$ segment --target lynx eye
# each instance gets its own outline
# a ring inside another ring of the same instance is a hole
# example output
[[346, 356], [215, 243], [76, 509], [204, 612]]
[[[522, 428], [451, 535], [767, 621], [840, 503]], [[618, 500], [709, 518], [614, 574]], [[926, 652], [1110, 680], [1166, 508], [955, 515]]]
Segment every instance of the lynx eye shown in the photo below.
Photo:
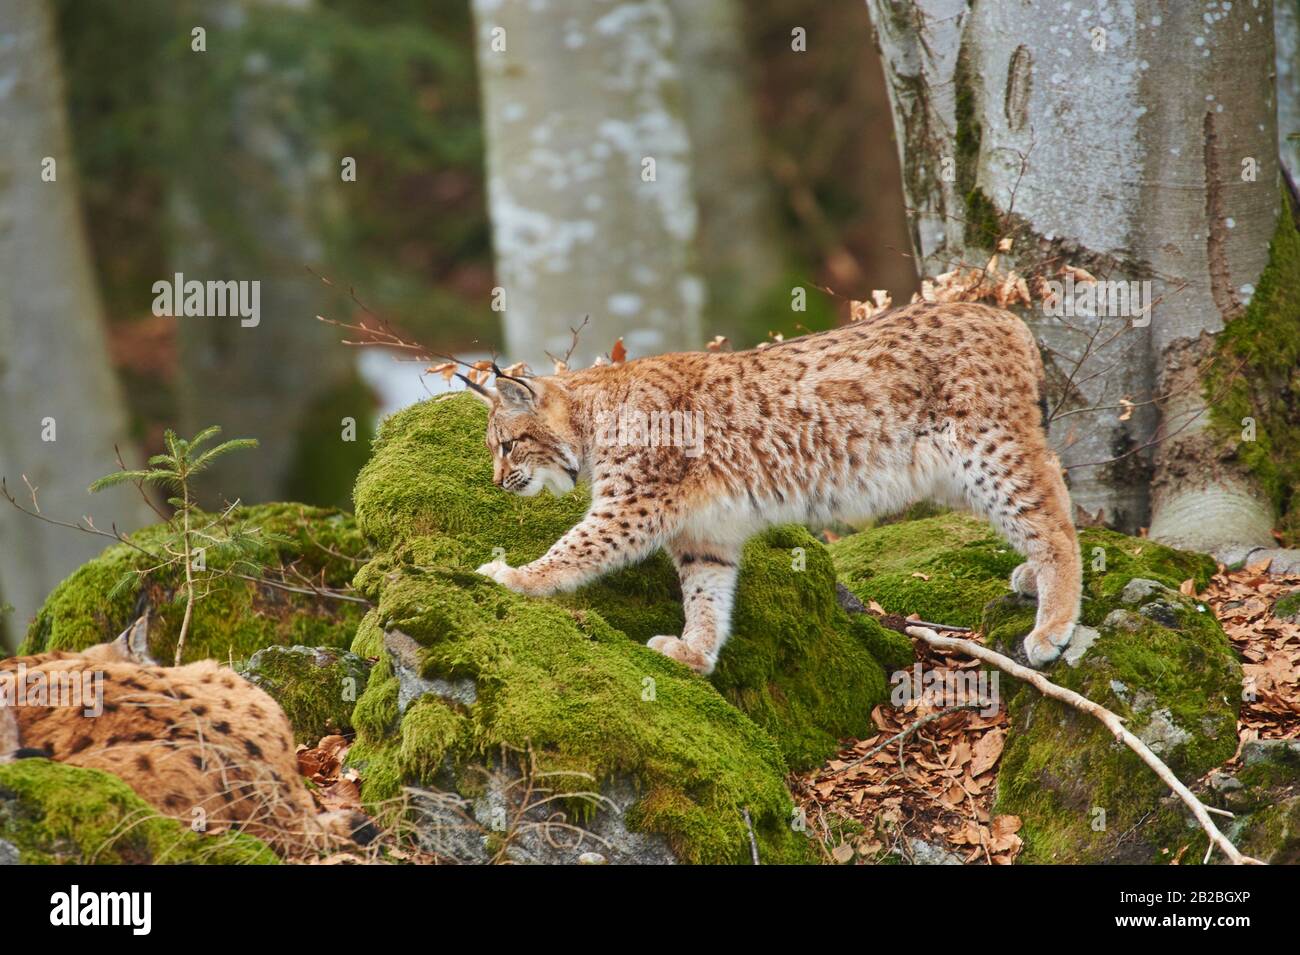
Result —
[[505, 440], [500, 443], [499, 448], [502, 455], [508, 455], [516, 441], [513, 440]]

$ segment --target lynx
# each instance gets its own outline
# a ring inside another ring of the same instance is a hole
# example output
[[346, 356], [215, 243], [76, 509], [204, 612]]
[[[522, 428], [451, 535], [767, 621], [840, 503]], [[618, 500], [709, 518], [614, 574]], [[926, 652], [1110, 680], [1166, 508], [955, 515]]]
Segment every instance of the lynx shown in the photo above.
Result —
[[352, 814], [320, 813], [299, 775], [292, 727], [273, 699], [232, 671], [210, 660], [175, 668], [158, 666], [146, 653], [144, 617], [114, 641], [76, 653], [59, 651], [0, 661], [0, 763], [37, 756], [118, 775], [159, 812], [192, 827], [197, 820], [209, 833], [235, 827], [263, 839], [283, 854], [294, 855], [325, 849], [362, 821]]
[[769, 524], [860, 521], [892, 513], [922, 499], [970, 509], [988, 519], [1027, 560], [1010, 575], [1013, 590], [1038, 600], [1036, 625], [1023, 644], [1029, 663], [1042, 667], [1055, 659], [1070, 640], [1080, 607], [1081, 562], [1062, 473], [1045, 437], [1044, 366], [1027, 326], [1008, 312], [981, 305], [916, 303], [850, 325], [746, 352], [671, 354], [547, 376], [521, 378], [498, 373], [494, 388], [466, 382], [490, 409], [485, 441], [494, 458], [493, 482], [513, 494], [565, 493], [589, 479], [593, 501], [584, 518], [537, 560], [517, 568], [495, 560], [477, 570], [512, 590], [536, 596], [568, 591], [665, 547], [679, 572], [686, 620], [682, 634], [654, 636], [647, 645], [703, 674], [711, 673], [727, 638], [742, 545]]

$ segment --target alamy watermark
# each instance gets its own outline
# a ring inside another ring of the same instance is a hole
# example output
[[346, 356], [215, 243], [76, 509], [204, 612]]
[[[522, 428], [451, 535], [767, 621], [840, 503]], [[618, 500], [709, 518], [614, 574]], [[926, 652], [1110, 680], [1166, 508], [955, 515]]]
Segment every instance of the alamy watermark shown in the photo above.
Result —
[[1149, 326], [1153, 302], [1151, 281], [1114, 281], [1108, 280], [1076, 281], [1073, 274], [1067, 274], [1063, 281], [1053, 280], [1046, 282], [1047, 294], [1043, 297], [1042, 308], [1045, 315], [1058, 318], [1087, 317], [1113, 317], [1131, 319], [1134, 327]]
[[596, 443], [601, 446], [652, 447], [669, 447], [682, 448], [686, 457], [699, 457], [703, 452], [705, 426], [703, 413], [696, 410], [645, 411], [639, 408], [622, 405], [615, 409], [596, 411]]
[[975, 707], [981, 716], [992, 717], [999, 711], [999, 671], [977, 670], [924, 670], [919, 662], [910, 670], [895, 671], [891, 676], [891, 705], [900, 709], [910, 702], [922, 704], [936, 710], [959, 706]]
[[19, 663], [14, 669], [0, 672], [0, 708], [29, 706], [82, 708], [85, 717], [97, 717], [103, 714], [103, 672], [79, 669], [66, 671], [42, 669], [29, 670], [25, 664]]
[[155, 297], [152, 304], [152, 313], [158, 317], [239, 317], [241, 327], [256, 327], [260, 322], [260, 280], [186, 280], [183, 274], [178, 272], [170, 282], [163, 280], [153, 283], [152, 290]]

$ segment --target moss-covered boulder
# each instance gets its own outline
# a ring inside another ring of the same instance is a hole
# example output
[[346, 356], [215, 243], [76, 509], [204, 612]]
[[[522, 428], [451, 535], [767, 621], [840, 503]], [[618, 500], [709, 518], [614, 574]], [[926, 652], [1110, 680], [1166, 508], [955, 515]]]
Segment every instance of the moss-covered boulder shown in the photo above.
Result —
[[15, 861], [25, 864], [272, 864], [279, 861], [270, 848], [252, 837], [237, 832], [204, 836], [158, 814], [117, 777], [97, 770], [70, 766], [43, 759], [26, 759], [0, 766], [0, 855], [18, 854]]
[[966, 514], [951, 512], [928, 518], [888, 524], [844, 537], [829, 546], [839, 578], [860, 600], [877, 602], [887, 613], [916, 614], [924, 620], [958, 626], [978, 627], [982, 609], [989, 601], [1008, 592], [1007, 582], [1012, 570], [1024, 560], [986, 523]]
[[1217, 805], [1236, 814], [1226, 833], [1243, 853], [1270, 864], [1300, 864], [1300, 740], [1267, 739], [1250, 741], [1242, 747], [1242, 767], [1233, 774], [1218, 774], [1212, 779]]
[[[935, 516], [880, 526], [841, 538], [828, 546], [840, 579], [862, 601], [875, 600], [887, 613], [916, 614], [926, 621], [979, 628], [984, 621], [984, 607], [993, 599], [1009, 595], [1009, 573], [1025, 560], [984, 521], [962, 512], [947, 512]], [[1079, 536], [1084, 565], [1085, 619], [1089, 600], [1109, 598], [1137, 576], [1177, 589], [1184, 580], [1193, 579], [1201, 589], [1217, 568], [1212, 557], [1177, 550], [1104, 529], [1082, 529]], [[1021, 606], [1032, 617], [1032, 604]]]
[[[1080, 625], [1066, 654], [1050, 671], [1049, 678], [1115, 711], [1184, 782], [1192, 782], [1233, 756], [1243, 672], [1228, 641], [1209, 608], [1174, 589], [1189, 577], [1202, 587], [1215, 568], [1212, 560], [1110, 532], [1089, 531], [1084, 535], [1085, 597]], [[995, 812], [1021, 816], [1025, 847], [1018, 861], [1029, 863], [1157, 862], [1171, 859], [1185, 848], [1184, 862], [1203, 857], [1206, 841], [1198, 829], [1188, 828], [1182, 808], [1171, 801], [1166, 787], [1096, 719], [1007, 679], [1002, 681], [1011, 726], [999, 773]], [[990, 642], [1004, 652], [1013, 652], [1033, 624], [1033, 602], [1009, 595], [988, 605], [981, 626]], [[1101, 551], [1089, 562], [1092, 546]]]
[[352, 712], [365, 687], [369, 674], [369, 665], [366, 660], [350, 652], [329, 647], [269, 646], [258, 651], [245, 662], [237, 664], [235, 669], [248, 680], [268, 693], [283, 708], [299, 743], [314, 743], [326, 735], [350, 733], [352, 729]]
[[[234, 547], [210, 546], [204, 554], [208, 571], [201, 583], [206, 594], [197, 602], [185, 653], [185, 661], [243, 659], [268, 645], [349, 646], [363, 612], [363, 605], [314, 595], [299, 580], [330, 588], [347, 587], [367, 549], [350, 514], [285, 502], [235, 509], [220, 536], [257, 535], [258, 545], [237, 554]], [[183, 567], [175, 565], [138, 577], [134, 572], [158, 564], [149, 554], [177, 544], [173, 530], [157, 524], [131, 535], [135, 545], [116, 543], [68, 577], [50, 595], [32, 623], [20, 652], [35, 653], [58, 649], [79, 650], [112, 639], [146, 609], [150, 610], [149, 647], [154, 658], [171, 663], [184, 610]], [[263, 576], [288, 581], [302, 593], [249, 579]], [[228, 569], [243, 575], [221, 574]]]
[[[806, 839], [790, 825], [793, 805], [783, 780], [789, 766], [809, 766], [835, 751], [839, 738], [868, 731], [871, 708], [887, 698], [885, 672], [911, 663], [909, 641], [838, 606], [834, 566], [824, 547], [802, 528], [777, 528], [751, 542], [743, 554], [733, 634], [710, 681], [643, 646], [650, 636], [681, 631], [682, 615], [676, 572], [661, 553], [563, 598], [541, 599], [518, 596], [472, 572], [496, 556], [518, 565], [542, 555], [587, 510], [586, 488], [562, 497], [518, 498], [491, 485], [491, 460], [483, 441], [487, 412], [471, 397], [451, 397], [417, 405], [387, 419], [354, 491], [358, 526], [381, 553], [357, 575], [356, 586], [379, 606], [359, 628], [353, 652], [381, 658], [352, 717], [359, 736], [349, 759], [362, 769], [367, 802], [379, 804], [412, 782], [482, 796], [473, 783], [501, 752], [529, 752], [530, 765], [562, 790], [597, 789], [605, 806], [619, 803], [627, 830], [658, 842], [678, 861], [740, 862], [748, 858], [750, 825], [766, 862], [810, 860]], [[641, 842], [630, 858], [657, 854]]]
[[[912, 662], [911, 643], [867, 618], [850, 618], [835, 600], [835, 568], [824, 547], [801, 527], [777, 528], [751, 541], [743, 554], [732, 632], [711, 680], [723, 696], [772, 733], [791, 766], [802, 769], [834, 753], [838, 739], [868, 731], [870, 709], [887, 698], [885, 674]], [[491, 458], [484, 445], [486, 410], [469, 396], [429, 401], [401, 411], [384, 423], [372, 458], [358, 479], [355, 498], [358, 525], [370, 540], [407, 565], [469, 571], [499, 555], [515, 566], [536, 558], [584, 515], [589, 500], [585, 487], [563, 497], [519, 498], [491, 485]], [[552, 602], [571, 609], [593, 611], [630, 640], [641, 643], [658, 634], [680, 634], [683, 621], [679, 585], [669, 559], [660, 554]], [[375, 571], [369, 569], [357, 579], [375, 581]]]

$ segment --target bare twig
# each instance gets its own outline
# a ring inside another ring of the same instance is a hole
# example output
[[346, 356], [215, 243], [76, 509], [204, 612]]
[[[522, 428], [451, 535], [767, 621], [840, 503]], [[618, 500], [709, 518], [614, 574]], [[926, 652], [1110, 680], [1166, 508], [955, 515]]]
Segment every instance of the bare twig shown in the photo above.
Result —
[[864, 762], [895, 743], [900, 743], [900, 758], [902, 750], [902, 744], [922, 727], [946, 716], [960, 711], [981, 708], [984, 703], [968, 703], [949, 707], [923, 716], [898, 733], [874, 747], [865, 754], [854, 759], [833, 772], [841, 773]]
[[759, 865], [760, 861], [759, 856], [755, 833], [753, 827], [751, 817], [747, 807], [742, 807], [742, 815], [747, 829], [750, 846], [752, 862], [753, 865]]
[[1143, 741], [1124, 727], [1122, 720], [1118, 715], [1076, 692], [1052, 683], [1043, 674], [1017, 663], [1004, 655], [969, 640], [942, 636], [925, 627], [908, 627], [908, 633], [941, 650], [959, 652], [993, 665], [1007, 673], [1032, 685], [1044, 695], [1065, 703], [1100, 720], [1117, 739], [1134, 751], [1179, 798], [1190, 810], [1210, 840], [1210, 852], [1216, 845], [1233, 864], [1264, 864], [1258, 860], [1240, 853], [1216, 826], [1210, 816], [1211, 811], [1231, 817], [1231, 813], [1205, 806], [1151, 750]]

